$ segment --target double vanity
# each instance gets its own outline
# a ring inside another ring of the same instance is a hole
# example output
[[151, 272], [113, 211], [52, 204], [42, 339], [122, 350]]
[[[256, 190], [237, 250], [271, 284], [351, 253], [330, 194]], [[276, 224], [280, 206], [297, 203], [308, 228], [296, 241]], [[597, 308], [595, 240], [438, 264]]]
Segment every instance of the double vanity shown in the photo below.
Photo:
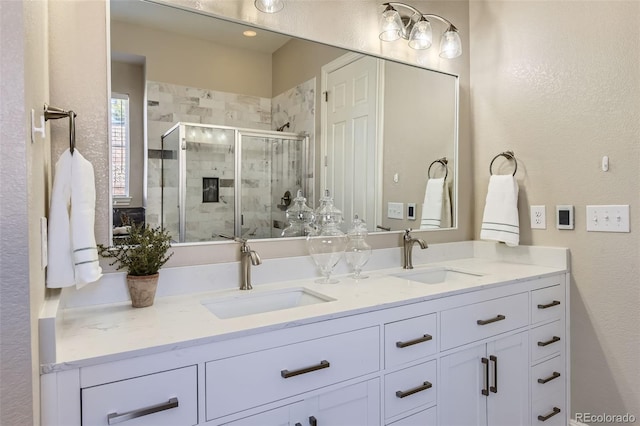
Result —
[[[414, 254], [414, 269], [404, 270], [399, 266], [400, 249], [375, 250], [371, 263], [382, 269], [367, 270], [369, 278], [357, 281], [343, 274], [338, 284], [317, 284], [312, 277], [285, 281], [274, 279], [283, 268], [309, 267], [308, 257], [264, 261], [255, 274], [275, 277], [242, 292], [237, 287], [159, 297], [151, 308], [133, 309], [126, 301], [104, 304], [63, 294], [48, 300], [40, 330], [50, 331], [41, 344], [51, 348], [41, 376], [43, 425], [256, 425], [322, 426], [327, 425], [566, 425], [569, 417], [568, 320], [569, 262], [567, 249], [535, 247], [510, 248], [492, 243], [470, 241], [435, 245]], [[229, 268], [225, 265], [210, 265], [208, 274], [193, 268], [161, 272], [172, 280], [182, 276], [185, 289], [204, 276], [217, 276], [216, 268]], [[118, 287], [123, 274], [112, 274], [110, 282], [96, 285]]]

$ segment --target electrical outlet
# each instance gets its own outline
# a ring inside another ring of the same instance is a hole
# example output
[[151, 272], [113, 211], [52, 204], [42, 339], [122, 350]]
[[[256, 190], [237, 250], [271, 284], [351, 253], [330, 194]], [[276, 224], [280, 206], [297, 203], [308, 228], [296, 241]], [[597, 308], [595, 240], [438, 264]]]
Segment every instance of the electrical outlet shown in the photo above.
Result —
[[630, 232], [629, 225], [629, 205], [586, 205], [586, 227], [587, 231], [600, 232]]
[[543, 205], [530, 205], [531, 227], [533, 229], [546, 229], [546, 207]]
[[404, 203], [399, 203], [389, 202], [388, 204], [388, 208], [387, 217], [391, 219], [400, 219], [400, 220], [404, 219]]

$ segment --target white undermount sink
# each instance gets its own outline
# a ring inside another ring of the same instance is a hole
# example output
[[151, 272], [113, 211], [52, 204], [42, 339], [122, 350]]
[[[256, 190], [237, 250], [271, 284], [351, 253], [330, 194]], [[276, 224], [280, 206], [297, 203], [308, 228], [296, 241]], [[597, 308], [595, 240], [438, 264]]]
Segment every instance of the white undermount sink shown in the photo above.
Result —
[[392, 275], [396, 277], [427, 284], [438, 284], [448, 282], [459, 282], [463, 280], [473, 279], [482, 276], [482, 274], [475, 273], [447, 267], [437, 267], [433, 268], [418, 270], [411, 270]]
[[249, 291], [244, 294], [201, 301], [201, 304], [216, 316], [221, 319], [233, 318], [260, 313], [282, 310], [296, 307], [334, 301], [334, 299], [303, 287], [288, 289], [276, 290], [265, 292], [255, 292]]

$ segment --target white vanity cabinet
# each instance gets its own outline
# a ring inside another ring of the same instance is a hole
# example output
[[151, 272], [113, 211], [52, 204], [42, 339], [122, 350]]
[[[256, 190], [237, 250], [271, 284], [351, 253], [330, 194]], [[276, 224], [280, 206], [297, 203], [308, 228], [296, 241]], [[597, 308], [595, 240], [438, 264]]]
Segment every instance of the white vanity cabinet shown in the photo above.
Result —
[[443, 425], [529, 426], [566, 425], [569, 419], [568, 318], [568, 272], [555, 272], [458, 291], [441, 296], [408, 299], [385, 306], [384, 301], [353, 311], [340, 312], [321, 320], [291, 321], [282, 326], [261, 329], [260, 317], [256, 316], [254, 329], [181, 345], [107, 356], [74, 364], [61, 364], [42, 376], [42, 425], [83, 426], [118, 424], [125, 426], [155, 425], [312, 426], [430, 426]]

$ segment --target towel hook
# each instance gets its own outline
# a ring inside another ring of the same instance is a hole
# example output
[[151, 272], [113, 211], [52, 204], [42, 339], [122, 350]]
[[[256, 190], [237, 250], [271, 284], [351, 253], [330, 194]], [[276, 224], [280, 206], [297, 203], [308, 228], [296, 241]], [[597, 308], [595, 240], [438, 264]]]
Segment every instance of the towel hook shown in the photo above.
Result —
[[516, 172], [517, 172], [518, 164], [513, 151], [509, 150], [500, 153], [495, 156], [492, 160], [489, 167], [490, 175], [493, 175], [492, 171], [492, 167], [494, 162], [498, 157], [502, 156], [508, 159], [509, 160], [513, 160], [515, 165], [514, 167], [515, 167], [512, 175], [515, 176]]
[[429, 166], [428, 171], [428, 177], [431, 178], [430, 173], [431, 168], [434, 164], [439, 163], [444, 167], [445, 171], [445, 174], [444, 179], [445, 181], [448, 175], [448, 166], [447, 168], [448, 161], [446, 157], [444, 157], [433, 161]]
[[58, 119], [68, 117], [69, 119], [69, 133], [70, 153], [73, 154], [75, 147], [75, 119], [77, 115], [74, 111], [70, 110], [65, 110], [61, 108], [51, 106], [45, 103], [44, 106], [44, 117], [45, 121], [52, 119]]

